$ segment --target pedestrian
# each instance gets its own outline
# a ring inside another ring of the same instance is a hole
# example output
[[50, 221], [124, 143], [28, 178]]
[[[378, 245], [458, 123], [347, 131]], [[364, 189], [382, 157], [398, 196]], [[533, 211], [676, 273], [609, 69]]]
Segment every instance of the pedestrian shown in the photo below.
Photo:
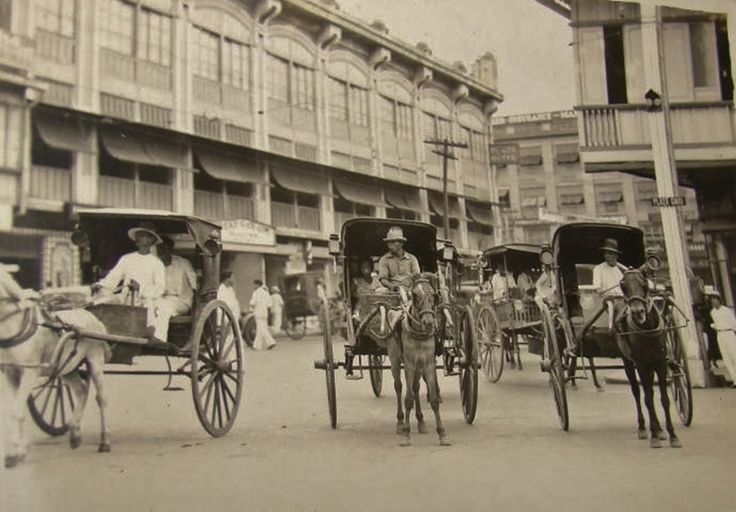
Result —
[[722, 297], [718, 291], [713, 291], [710, 296], [712, 306], [711, 317], [713, 321], [712, 326], [716, 332], [718, 343], [724, 364], [730, 375], [732, 383], [731, 387], [736, 387], [736, 317], [733, 310], [727, 307], [722, 305]]
[[268, 324], [268, 314], [271, 303], [271, 297], [267, 288], [259, 278], [253, 281], [257, 288], [252, 293], [249, 305], [254, 315], [256, 322], [256, 331], [253, 348], [257, 350], [270, 350], [275, 346], [275, 342], [269, 331]]
[[221, 284], [220, 285], [217, 292], [217, 299], [222, 301], [229, 307], [235, 318], [237, 323], [240, 323], [241, 307], [234, 288], [235, 281], [233, 272], [229, 270], [225, 270], [221, 272], [220, 279]]
[[278, 286], [273, 286], [271, 289], [271, 302], [272, 324], [274, 334], [277, 334], [281, 332], [283, 320], [283, 312], [284, 300], [280, 293]]

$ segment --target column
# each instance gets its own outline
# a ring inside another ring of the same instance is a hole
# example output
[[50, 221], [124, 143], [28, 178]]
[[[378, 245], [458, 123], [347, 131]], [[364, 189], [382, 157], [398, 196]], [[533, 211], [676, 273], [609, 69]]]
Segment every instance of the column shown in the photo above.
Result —
[[[674, 197], [679, 194], [678, 188], [676, 164], [672, 147], [671, 123], [662, 43], [661, 8], [653, 5], [641, 5], [641, 18], [648, 20], [656, 19], [656, 23], [642, 23], [643, 59], [646, 89], [652, 89], [660, 93], [662, 98], [662, 110], [646, 114], [649, 118], [652, 142], [652, 147], [658, 196]], [[698, 333], [692, 317], [693, 307], [687, 274], [688, 256], [679, 209], [675, 207], [661, 207], [661, 215], [669, 269], [674, 295], [674, 300], [687, 317], [687, 325], [680, 330], [680, 335], [686, 350], [693, 386], [705, 387], [705, 369], [701, 360]]]
[[339, 232], [340, 227], [335, 225], [335, 219], [333, 202], [331, 193], [333, 189], [332, 182], [332, 176], [327, 176], [327, 193], [320, 196], [320, 208], [322, 224], [322, 232], [328, 235], [334, 232]]
[[725, 305], [733, 308], [733, 290], [730, 275], [728, 261], [728, 255], [723, 235], [721, 234], [714, 234], [712, 237], [714, 245], [716, 260], [716, 264], [720, 277], [721, 291]]
[[260, 164], [264, 183], [254, 185], [255, 191], [255, 220], [268, 225], [272, 225], [272, 219], [270, 193], [270, 178], [268, 165], [264, 163]]

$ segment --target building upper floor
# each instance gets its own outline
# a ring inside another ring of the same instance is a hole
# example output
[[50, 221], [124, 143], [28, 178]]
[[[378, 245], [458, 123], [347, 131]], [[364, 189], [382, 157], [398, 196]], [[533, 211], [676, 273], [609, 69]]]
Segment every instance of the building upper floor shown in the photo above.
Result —
[[366, 24], [338, 10], [329, 2], [297, 0], [29, 0], [1, 0], [0, 64], [20, 76], [32, 76], [44, 81], [41, 102], [99, 118], [136, 123], [272, 153], [299, 160], [437, 190], [441, 188], [441, 161], [423, 140], [449, 138], [469, 143], [459, 161], [450, 163], [449, 186], [453, 193], [487, 201], [493, 197], [487, 177], [490, 117], [502, 99], [496, 88], [496, 61], [489, 52], [475, 60], [469, 71], [462, 63], [449, 64], [436, 59], [426, 44], [411, 45], [391, 36], [383, 23]]

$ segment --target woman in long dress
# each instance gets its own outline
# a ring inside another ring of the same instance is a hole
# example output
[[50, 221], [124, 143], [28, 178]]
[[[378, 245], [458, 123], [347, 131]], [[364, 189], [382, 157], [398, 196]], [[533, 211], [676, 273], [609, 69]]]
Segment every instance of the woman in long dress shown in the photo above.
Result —
[[249, 305], [253, 312], [256, 322], [256, 333], [254, 341], [253, 348], [257, 350], [271, 350], [276, 344], [269, 330], [268, 321], [268, 311], [271, 304], [271, 296], [267, 288], [260, 279], [254, 281], [256, 288], [252, 294]]
[[727, 307], [722, 305], [722, 298], [718, 292], [714, 292], [711, 296], [711, 302], [712, 306], [711, 315], [713, 322], [712, 326], [717, 334], [717, 340], [724, 364], [730, 375], [732, 382], [732, 387], [736, 387], [736, 317], [733, 310]]
[[284, 301], [277, 286], [273, 286], [271, 289], [271, 302], [272, 324], [274, 335], [281, 332], [283, 320], [283, 311]]

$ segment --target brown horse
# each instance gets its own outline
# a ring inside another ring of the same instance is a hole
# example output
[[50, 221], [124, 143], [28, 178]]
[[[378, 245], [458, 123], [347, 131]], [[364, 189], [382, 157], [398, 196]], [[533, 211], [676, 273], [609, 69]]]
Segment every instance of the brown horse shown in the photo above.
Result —
[[[406, 413], [403, 425], [399, 432], [402, 436], [401, 445], [406, 446], [410, 445], [410, 415], [412, 407], [416, 404], [417, 409], [418, 431], [423, 434], [425, 430], [419, 402], [419, 393], [420, 379], [424, 379], [427, 389], [430, 404], [435, 416], [437, 433], [441, 445], [449, 445], [439, 411], [440, 399], [436, 373], [435, 344], [437, 327], [436, 314], [436, 294], [432, 281], [435, 276], [429, 272], [414, 276], [411, 290], [412, 302], [402, 321], [400, 334], [402, 357], [407, 387], [404, 402]], [[398, 391], [397, 399], [400, 407], [400, 391]]]
[[[12, 468], [26, 457], [27, 442], [24, 431], [27, 404], [27, 400], [44, 369], [51, 371], [51, 378], [60, 377], [70, 387], [77, 405], [69, 422], [71, 448], [77, 448], [81, 443], [80, 425], [89, 389], [89, 381], [81, 376], [79, 369], [83, 362], [96, 389], [102, 427], [99, 452], [110, 451], [110, 441], [104, 417], [106, 402], [102, 379], [107, 347], [103, 341], [76, 337], [71, 331], [64, 334], [52, 324], [59, 324], [58, 320], [47, 315], [37, 301], [26, 300], [13, 290], [20, 290], [10, 276], [5, 274], [5, 282], [0, 284], [0, 332], [5, 333], [0, 340], [0, 369], [5, 377], [11, 397], [3, 400], [10, 407], [5, 430], [5, 468]], [[82, 310], [73, 310], [54, 314], [64, 322], [92, 332], [106, 333], [105, 326], [89, 312]]]
[[678, 448], [682, 446], [674, 431], [669, 408], [670, 404], [667, 389], [667, 368], [666, 333], [662, 316], [649, 295], [647, 281], [639, 270], [630, 270], [625, 272], [620, 286], [626, 298], [627, 306], [617, 323], [617, 329], [620, 343], [628, 343], [631, 358], [623, 357], [625, 371], [635, 399], [637, 409], [638, 435], [640, 439], [647, 439], [644, 419], [641, 406], [639, 385], [637, 381], [637, 371], [644, 391], [644, 401], [648, 411], [650, 422], [650, 447], [655, 448], [661, 447], [661, 440], [665, 439], [654, 405], [654, 376], [656, 375], [659, 388], [661, 402], [665, 415], [665, 421], [671, 447]]

